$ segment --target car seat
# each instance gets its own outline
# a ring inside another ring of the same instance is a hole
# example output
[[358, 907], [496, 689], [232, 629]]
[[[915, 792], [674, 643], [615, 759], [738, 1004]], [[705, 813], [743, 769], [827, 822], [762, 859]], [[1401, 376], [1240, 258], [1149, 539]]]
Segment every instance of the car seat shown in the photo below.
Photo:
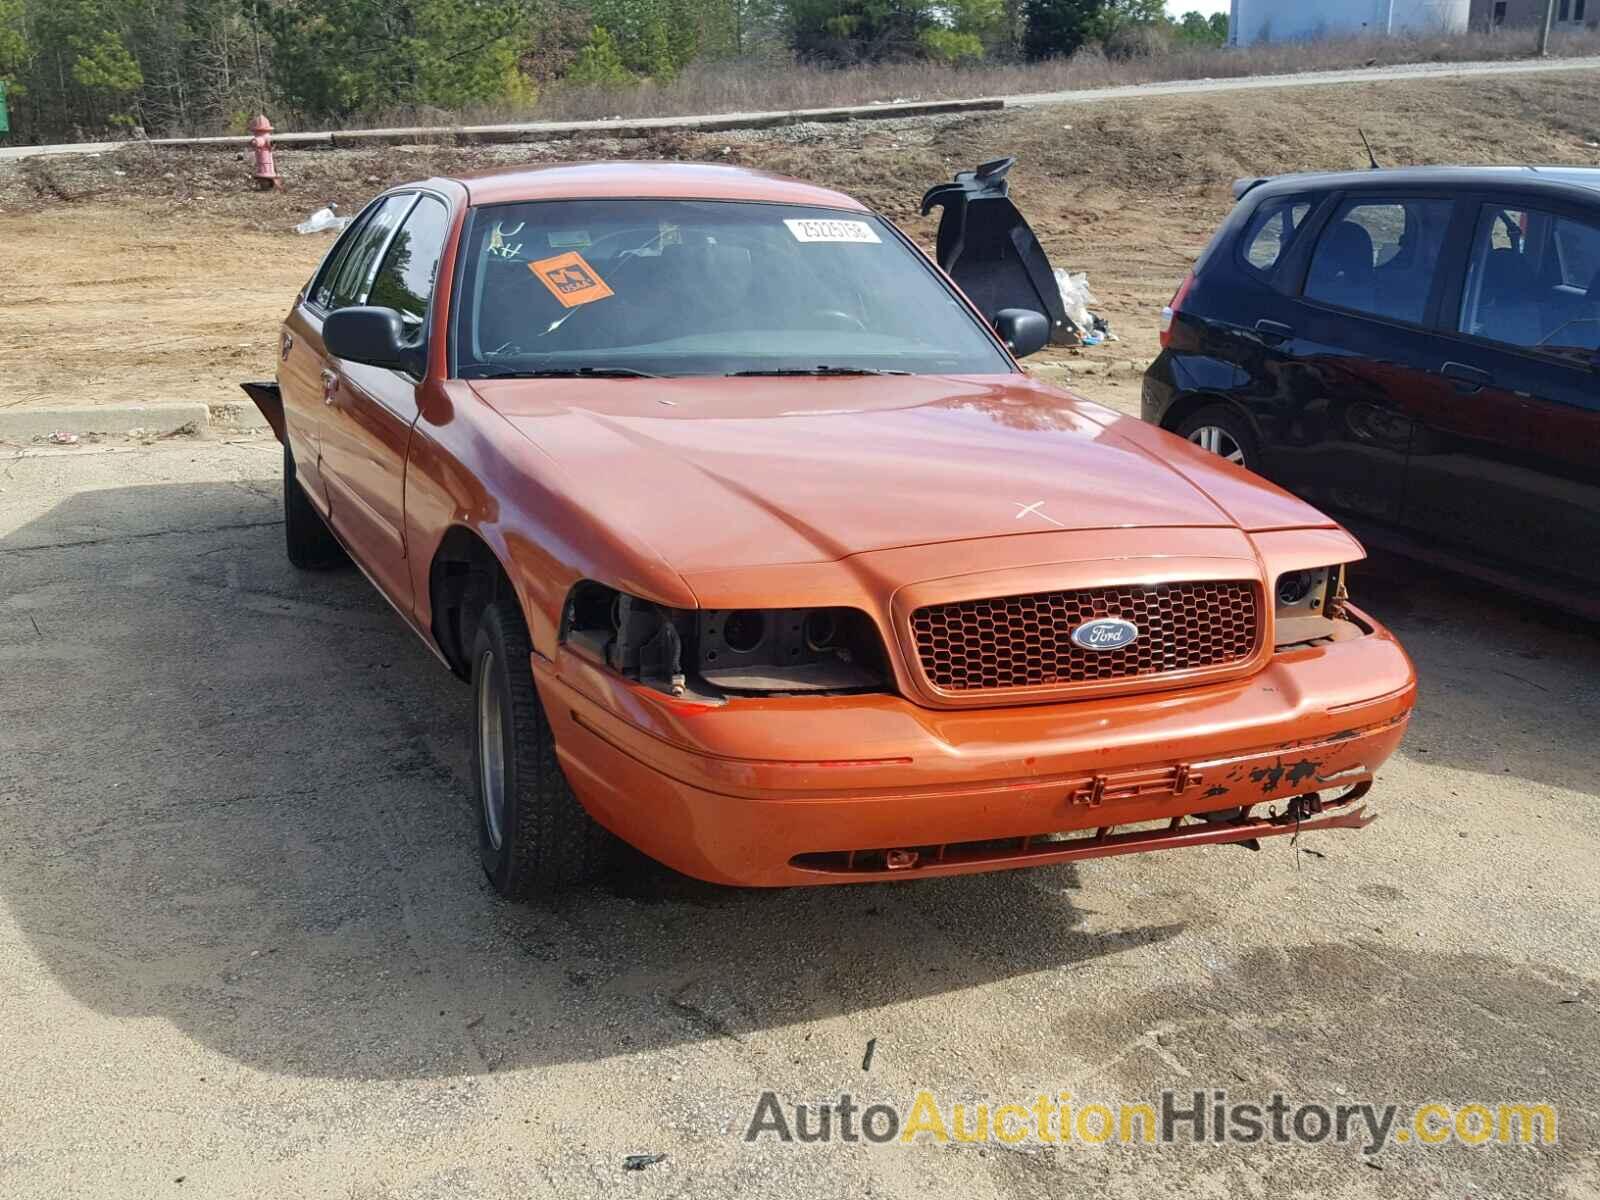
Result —
[[1372, 311], [1375, 299], [1376, 272], [1374, 265], [1374, 244], [1368, 229], [1355, 222], [1344, 219], [1334, 226], [1314, 258], [1305, 291], [1308, 297], [1362, 311]]
[[1545, 331], [1539, 300], [1539, 290], [1536, 273], [1524, 254], [1512, 247], [1491, 250], [1486, 258], [1472, 332], [1505, 343], [1522, 346], [1538, 345]]
[[747, 304], [754, 276], [751, 254], [746, 247], [727, 246], [703, 240], [665, 246], [659, 255], [634, 256], [616, 269], [615, 339], [605, 344], [647, 344], [700, 333], [740, 329], [749, 319]]
[[1600, 270], [1597, 270], [1586, 291], [1586, 311], [1577, 314], [1580, 319], [1572, 324], [1561, 339], [1567, 344], [1600, 353]]
[[483, 276], [479, 309], [476, 318], [477, 354], [488, 354], [507, 346], [518, 346], [524, 351], [532, 351], [537, 338], [567, 311], [529, 269], [527, 261], [486, 255], [482, 261]]
[[751, 252], [748, 248], [703, 241], [667, 246], [662, 253], [662, 267], [672, 282], [680, 317], [688, 327], [695, 330], [735, 328], [746, 315], [745, 306], [754, 277]]

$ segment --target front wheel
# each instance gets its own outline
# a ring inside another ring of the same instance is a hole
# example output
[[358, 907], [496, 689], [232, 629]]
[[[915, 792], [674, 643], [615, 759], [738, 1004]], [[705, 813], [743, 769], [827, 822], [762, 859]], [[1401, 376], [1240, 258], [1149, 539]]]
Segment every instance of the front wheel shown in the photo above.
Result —
[[1184, 420], [1177, 429], [1178, 434], [1197, 446], [1246, 469], [1257, 470], [1260, 462], [1259, 444], [1253, 430], [1243, 416], [1231, 408], [1221, 405], [1212, 405], [1201, 409]]
[[495, 601], [485, 609], [474, 641], [472, 660], [475, 717], [471, 749], [472, 774], [478, 801], [480, 861], [490, 882], [503, 897], [519, 899], [588, 881], [600, 874], [611, 861], [616, 844], [612, 836], [592, 819], [574, 794], [558, 763], [554, 739], [531, 676], [529, 637], [519, 611]]

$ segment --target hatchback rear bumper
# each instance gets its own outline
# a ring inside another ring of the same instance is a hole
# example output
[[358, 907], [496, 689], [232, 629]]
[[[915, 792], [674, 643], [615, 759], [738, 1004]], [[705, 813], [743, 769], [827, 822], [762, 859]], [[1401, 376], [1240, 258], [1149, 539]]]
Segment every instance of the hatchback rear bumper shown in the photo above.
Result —
[[1141, 390], [1141, 418], [1147, 423], [1165, 428], [1167, 414], [1181, 390], [1179, 383], [1175, 376], [1171, 351], [1163, 350], [1147, 369], [1142, 377]]
[[631, 685], [574, 655], [533, 664], [566, 775], [589, 812], [623, 839], [679, 871], [717, 883], [769, 886], [899, 879], [1019, 867], [1167, 847], [1237, 841], [1321, 827], [1361, 827], [1372, 818], [1356, 804], [1404, 735], [1416, 692], [1411, 664], [1394, 638], [1365, 618], [1373, 633], [1357, 640], [1280, 655], [1252, 677], [1185, 691], [1059, 704], [962, 711], [932, 711], [886, 695], [751, 700], [716, 708], [684, 704]]

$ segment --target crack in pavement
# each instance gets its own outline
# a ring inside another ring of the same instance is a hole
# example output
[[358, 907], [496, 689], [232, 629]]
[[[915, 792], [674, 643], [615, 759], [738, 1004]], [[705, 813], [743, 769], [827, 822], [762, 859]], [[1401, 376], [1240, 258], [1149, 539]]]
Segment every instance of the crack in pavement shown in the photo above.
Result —
[[0, 547], [0, 555], [15, 555], [37, 551], [86, 547], [183, 534], [199, 534], [282, 525], [284, 520], [280, 519], [246, 522], [196, 528], [164, 530], [117, 536], [15, 547]]

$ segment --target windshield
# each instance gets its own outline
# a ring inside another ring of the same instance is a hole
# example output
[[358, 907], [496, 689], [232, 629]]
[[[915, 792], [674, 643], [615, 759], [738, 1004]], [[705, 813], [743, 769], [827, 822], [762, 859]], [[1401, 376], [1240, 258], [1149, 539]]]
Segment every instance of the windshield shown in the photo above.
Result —
[[701, 375], [878, 371], [923, 374], [1000, 374], [1014, 369], [995, 342], [923, 256], [880, 220], [866, 213], [751, 202], [656, 200], [537, 201], [475, 209], [463, 238], [463, 285], [455, 308], [457, 373], [467, 379], [520, 374]]

